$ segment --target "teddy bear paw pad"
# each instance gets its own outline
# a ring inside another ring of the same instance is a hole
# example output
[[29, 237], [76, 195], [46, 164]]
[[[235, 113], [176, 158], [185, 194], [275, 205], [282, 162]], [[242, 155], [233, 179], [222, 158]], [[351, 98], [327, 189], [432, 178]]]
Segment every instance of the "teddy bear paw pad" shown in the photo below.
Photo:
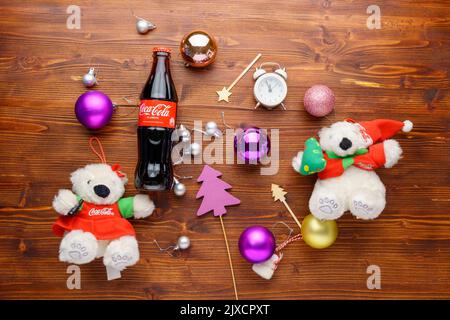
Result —
[[117, 254], [112, 256], [112, 260], [114, 264], [116, 267], [121, 266], [126, 266], [130, 262], [132, 258], [125, 255], [124, 255]]
[[374, 198], [375, 199], [359, 196], [361, 197], [354, 198], [351, 203], [351, 210], [352, 214], [359, 218], [364, 219], [374, 219], [380, 214], [383, 209], [382, 201], [375, 201], [378, 199]]
[[92, 261], [95, 257], [95, 250], [94, 250], [83, 243], [75, 240], [66, 247], [61, 247], [59, 254], [61, 261], [65, 261], [71, 263], [83, 264]]
[[73, 231], [66, 235], [61, 243], [59, 251], [59, 259], [62, 261], [71, 263], [82, 264], [87, 263], [95, 259], [97, 251], [97, 241], [93, 235], [88, 233], [77, 230], [78, 231]]
[[360, 212], [364, 214], [368, 214], [372, 212], [373, 210], [373, 208], [369, 207], [369, 205], [365, 203], [361, 202], [363, 201], [358, 201], [354, 200], [353, 202], [353, 206], [355, 210], [355, 211]]
[[135, 262], [135, 260], [132, 255], [129, 255], [121, 253], [115, 253], [113, 254], [112, 254], [109, 260], [106, 264], [118, 270], [122, 270], [129, 266], [133, 265]]
[[325, 197], [323, 198], [319, 198], [319, 210], [324, 213], [327, 214], [334, 214], [338, 212], [339, 210], [339, 205], [336, 200], [328, 198], [329, 197]]
[[75, 259], [77, 260], [82, 258], [88, 256], [87, 248], [80, 243], [75, 243], [75, 242], [70, 245], [72, 250], [68, 252], [69, 256], [73, 259]]

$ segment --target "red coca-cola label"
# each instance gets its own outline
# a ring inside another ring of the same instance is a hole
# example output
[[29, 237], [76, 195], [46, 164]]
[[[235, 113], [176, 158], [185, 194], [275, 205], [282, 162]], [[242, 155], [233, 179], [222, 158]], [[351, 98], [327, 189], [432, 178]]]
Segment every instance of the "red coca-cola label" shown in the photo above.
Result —
[[138, 126], [149, 126], [171, 128], [175, 128], [176, 114], [176, 108], [177, 104], [175, 102], [159, 100], [141, 100], [139, 107], [139, 115]]

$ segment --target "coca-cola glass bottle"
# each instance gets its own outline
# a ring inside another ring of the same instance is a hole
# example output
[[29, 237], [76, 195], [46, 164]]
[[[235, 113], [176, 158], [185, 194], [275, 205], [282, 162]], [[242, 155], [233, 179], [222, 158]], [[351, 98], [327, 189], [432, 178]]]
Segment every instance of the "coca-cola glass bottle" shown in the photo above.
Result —
[[170, 49], [166, 48], [153, 48], [153, 62], [150, 75], [142, 91], [140, 98], [138, 127], [137, 131], [138, 141], [138, 161], [135, 172], [135, 185], [137, 189], [145, 191], [159, 191], [171, 189], [173, 184], [173, 173], [171, 156], [172, 144], [171, 136], [175, 127], [177, 103], [178, 99], [175, 87], [170, 72]]

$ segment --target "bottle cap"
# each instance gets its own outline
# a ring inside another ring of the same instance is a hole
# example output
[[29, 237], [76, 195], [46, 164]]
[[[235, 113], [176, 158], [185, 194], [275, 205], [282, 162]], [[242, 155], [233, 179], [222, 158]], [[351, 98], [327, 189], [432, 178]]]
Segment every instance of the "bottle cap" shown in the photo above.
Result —
[[162, 52], [171, 53], [171, 49], [170, 48], [162, 47], [154, 47], [153, 50], [153, 52]]

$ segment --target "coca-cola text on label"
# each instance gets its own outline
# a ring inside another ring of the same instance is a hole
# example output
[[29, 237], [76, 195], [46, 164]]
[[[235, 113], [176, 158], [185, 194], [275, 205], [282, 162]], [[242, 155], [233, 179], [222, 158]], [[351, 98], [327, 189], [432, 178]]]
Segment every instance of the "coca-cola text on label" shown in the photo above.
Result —
[[175, 128], [176, 110], [176, 103], [166, 101], [154, 100], [142, 100], [139, 107], [139, 119], [138, 126], [155, 126], [169, 128]]

